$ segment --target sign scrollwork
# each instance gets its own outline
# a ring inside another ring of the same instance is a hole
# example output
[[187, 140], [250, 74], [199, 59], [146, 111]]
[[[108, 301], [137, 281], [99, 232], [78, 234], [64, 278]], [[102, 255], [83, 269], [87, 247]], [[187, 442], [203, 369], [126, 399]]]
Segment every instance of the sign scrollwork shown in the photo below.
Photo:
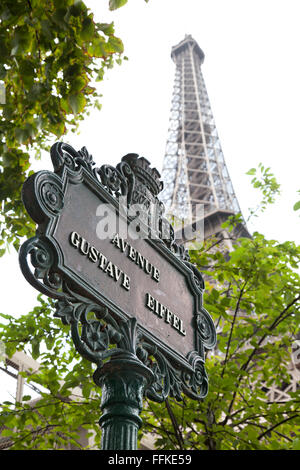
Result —
[[[151, 169], [147, 160], [135, 154], [127, 154], [116, 167], [106, 165], [96, 168], [92, 157], [84, 147], [79, 153], [68, 144], [57, 143], [50, 149], [54, 172], [42, 171], [33, 175], [25, 182], [22, 193], [25, 207], [38, 226], [36, 236], [24, 243], [20, 251], [20, 265], [25, 278], [39, 291], [57, 300], [55, 316], [70, 326], [74, 345], [80, 354], [97, 365], [93, 380], [100, 385], [107, 361], [118, 357], [125, 358], [136, 367], [140, 363], [148, 372], [145, 393], [150, 399], [160, 402], [171, 396], [181, 401], [183, 393], [196, 400], [207, 396], [208, 382], [204, 361], [204, 350], [214, 348], [216, 340], [215, 328], [209, 313], [204, 309], [202, 300], [204, 281], [199, 271], [191, 264], [188, 253], [183, 246], [176, 243], [173, 228], [164, 216], [164, 207], [157, 197], [163, 186], [157, 169]], [[115, 211], [120, 228], [128, 227], [138, 217], [129, 211], [138, 202], [142, 207], [138, 224], [139, 233], [146, 235], [130, 242], [112, 233], [109, 241], [97, 240], [95, 216], [98, 205], [108, 204]]]

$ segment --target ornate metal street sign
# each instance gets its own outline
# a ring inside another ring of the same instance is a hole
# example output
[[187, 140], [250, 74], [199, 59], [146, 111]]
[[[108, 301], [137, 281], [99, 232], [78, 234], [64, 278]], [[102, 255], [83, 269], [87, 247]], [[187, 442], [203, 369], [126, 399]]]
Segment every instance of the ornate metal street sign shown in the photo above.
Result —
[[[102, 404], [103, 448], [135, 448], [137, 427], [141, 424], [139, 416], [143, 394], [159, 403], [171, 395], [180, 401], [182, 392], [195, 400], [207, 396], [208, 381], [204, 365], [204, 351], [215, 347], [216, 335], [214, 325], [202, 302], [204, 283], [200, 272], [190, 263], [188, 253], [175, 242], [173, 228], [163, 216], [164, 207], [157, 197], [162, 188], [159, 172], [151, 168], [147, 160], [134, 154], [126, 155], [116, 167], [104, 165], [96, 169], [91, 157], [85, 148], [78, 152], [67, 144], [57, 143], [50, 149], [54, 172], [41, 171], [28, 178], [23, 187], [23, 200], [28, 213], [38, 225], [36, 235], [23, 244], [20, 251], [20, 265], [25, 278], [41, 292], [57, 300], [56, 315], [66, 324], [70, 324], [73, 341], [80, 354], [98, 366], [93, 378], [102, 388]], [[130, 413], [134, 423], [132, 432], [124, 422], [124, 415], [128, 421]], [[120, 427], [125, 426], [126, 436], [122, 442], [116, 436], [120, 434]], [[128, 403], [121, 413], [116, 411], [116, 403]]]

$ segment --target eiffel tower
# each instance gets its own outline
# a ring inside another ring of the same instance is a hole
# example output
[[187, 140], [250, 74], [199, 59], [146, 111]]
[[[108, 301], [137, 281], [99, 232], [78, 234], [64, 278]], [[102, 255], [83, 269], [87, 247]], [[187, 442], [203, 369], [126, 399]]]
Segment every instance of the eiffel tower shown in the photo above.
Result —
[[[221, 226], [230, 216], [241, 212], [225, 162], [213, 115], [201, 69], [205, 57], [197, 42], [188, 34], [184, 40], [172, 48], [171, 56], [176, 66], [175, 76], [167, 141], [162, 173], [165, 188], [161, 195], [161, 199], [165, 206], [167, 214], [171, 215], [190, 224], [194, 224], [199, 216], [196, 209], [202, 207], [202, 216], [204, 224], [204, 238], [218, 234], [221, 230]], [[249, 236], [245, 224], [242, 229], [241, 236]]]
[[[197, 222], [197, 205], [201, 204], [204, 209], [202, 213], [204, 229], [204, 239], [213, 236], [227, 238], [221, 226], [230, 216], [241, 212], [224, 158], [206, 88], [201, 69], [204, 59], [204, 54], [198, 44], [189, 34], [182, 41], [172, 48], [171, 56], [176, 66], [170, 118], [162, 175], [164, 183], [164, 189], [160, 197], [166, 208], [166, 213], [180, 220], [184, 219], [193, 225]], [[289, 399], [288, 392], [299, 390], [300, 368], [299, 359], [300, 341], [299, 333], [294, 344], [295, 349], [289, 366], [290, 382], [279, 386], [261, 386], [270, 401], [285, 401]], [[244, 222], [237, 229], [239, 236], [251, 237]], [[223, 248], [231, 250], [230, 244], [226, 243]], [[188, 238], [181, 241], [188, 242]]]

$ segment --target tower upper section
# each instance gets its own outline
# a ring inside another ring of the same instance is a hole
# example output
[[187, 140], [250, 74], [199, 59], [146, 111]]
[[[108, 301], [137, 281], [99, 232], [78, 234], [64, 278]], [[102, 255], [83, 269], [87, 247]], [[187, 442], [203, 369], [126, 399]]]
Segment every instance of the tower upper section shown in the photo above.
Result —
[[219, 226], [229, 215], [239, 213], [240, 209], [226, 165], [223, 154], [201, 68], [204, 60], [204, 53], [192, 36], [188, 35], [182, 41], [172, 48], [171, 56], [176, 65], [175, 76], [167, 141], [162, 176], [165, 188], [160, 196], [168, 212], [176, 217], [187, 219], [193, 223], [198, 219], [197, 210], [200, 205], [204, 210], [204, 217], [206, 221], [214, 219]]
[[191, 35], [186, 35], [184, 39], [179, 43], [175, 46], [172, 47], [171, 55], [172, 59], [176, 62], [176, 57], [181, 54], [186, 52], [187, 49], [192, 48], [193, 50], [198, 56], [201, 64], [203, 63], [205, 57], [204, 53], [197, 43], [192, 37]]

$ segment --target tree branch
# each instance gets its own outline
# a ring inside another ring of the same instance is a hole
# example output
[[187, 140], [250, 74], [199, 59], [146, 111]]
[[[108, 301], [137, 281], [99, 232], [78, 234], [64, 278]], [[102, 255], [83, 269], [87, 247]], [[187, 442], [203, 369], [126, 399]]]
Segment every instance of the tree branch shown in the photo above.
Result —
[[[176, 441], [172, 440], [173, 436], [175, 439], [176, 437], [175, 433], [170, 432], [168, 429], [166, 429], [163, 423], [163, 422], [157, 415], [151, 406], [151, 401], [147, 400], [147, 403], [151, 412], [159, 423], [160, 423], [159, 434], [161, 435], [162, 430], [174, 445], [176, 445]], [[147, 423], [147, 425], [152, 427], [158, 429], [156, 426], [149, 423]]]
[[173, 412], [169, 403], [168, 399], [166, 399], [165, 402], [166, 407], [172, 423], [175, 433], [176, 439], [177, 439], [180, 450], [184, 450], [184, 443], [182, 435], [180, 430], [175, 416]]
[[[269, 331], [270, 332], [274, 330], [283, 319], [284, 318], [282, 318], [289, 308], [291, 308], [294, 304], [300, 300], [300, 295], [295, 298], [284, 308], [273, 322], [268, 329]], [[250, 363], [255, 355], [259, 349], [261, 345], [269, 333], [265, 333], [261, 338], [258, 343], [253, 350], [250, 355], [246, 362], [245, 362], [241, 368], [242, 371], [246, 371]], [[231, 412], [237, 393], [237, 389], [242, 379], [243, 375], [240, 375], [238, 379], [237, 385], [230, 404], [228, 410], [227, 414], [228, 416]], [[285, 318], [288, 316], [283, 317]]]
[[[288, 310], [291, 307], [297, 302], [300, 300], [300, 294], [299, 296], [295, 298], [287, 305], [273, 322], [268, 329], [269, 331], [270, 332], [274, 330], [278, 325], [280, 322], [284, 320], [287, 316], [283, 317], [282, 319], [283, 316]], [[263, 342], [268, 335], [270, 333], [265, 333], [259, 341], [257, 345], [253, 350], [245, 364], [243, 365], [241, 369], [246, 371], [247, 368], [252, 359]]]
[[299, 416], [298, 414], [289, 417], [276, 424], [269, 428], [261, 434], [258, 436], [258, 440], [262, 439], [265, 435], [271, 432], [277, 427], [285, 423], [286, 422], [291, 420], [295, 418], [299, 418]]

